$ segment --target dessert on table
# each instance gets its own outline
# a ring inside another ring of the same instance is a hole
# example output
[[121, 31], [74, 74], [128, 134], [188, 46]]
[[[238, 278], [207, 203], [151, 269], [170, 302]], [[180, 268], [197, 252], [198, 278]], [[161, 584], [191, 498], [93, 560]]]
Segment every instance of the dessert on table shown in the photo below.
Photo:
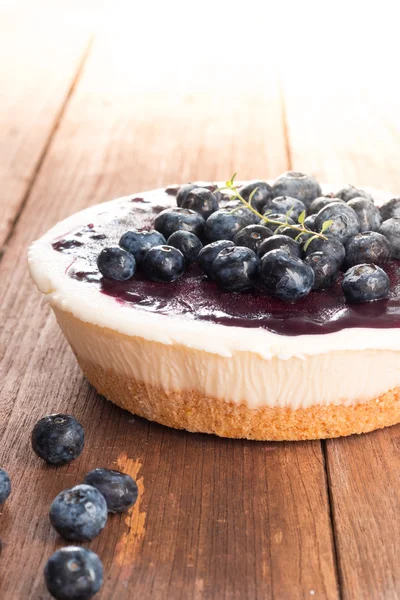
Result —
[[29, 247], [29, 271], [39, 290], [47, 297], [84, 373], [99, 393], [128, 411], [168, 426], [229, 437], [262, 440], [295, 440], [327, 438], [371, 431], [400, 421], [400, 198], [375, 190], [345, 186], [320, 185], [314, 177], [291, 171], [272, 181], [236, 182], [233, 177], [224, 184], [196, 182], [135, 194], [91, 207], [62, 221]]

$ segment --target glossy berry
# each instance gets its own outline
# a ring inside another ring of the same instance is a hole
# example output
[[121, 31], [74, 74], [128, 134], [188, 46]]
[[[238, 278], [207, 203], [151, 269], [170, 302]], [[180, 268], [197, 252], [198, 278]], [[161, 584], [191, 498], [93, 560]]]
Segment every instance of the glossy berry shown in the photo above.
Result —
[[234, 292], [239, 292], [250, 288], [254, 283], [258, 275], [259, 263], [259, 259], [255, 253], [250, 249], [246, 247], [233, 246], [235, 247], [226, 248], [220, 251], [213, 263], [211, 268], [212, 278], [218, 286], [227, 291]]
[[199, 253], [203, 246], [199, 238], [192, 233], [185, 231], [177, 231], [168, 238], [167, 245], [172, 246], [176, 248], [181, 251], [185, 259], [187, 264], [191, 264], [197, 260]]
[[305, 259], [304, 262], [312, 268], [315, 278], [313, 289], [316, 290], [328, 289], [334, 284], [337, 278], [339, 269], [337, 262], [333, 256], [320, 252], [310, 253]]
[[31, 436], [31, 442], [34, 452], [41, 458], [48, 463], [56, 465], [62, 465], [70, 462], [78, 457], [81, 453], [84, 447], [85, 439], [84, 430], [81, 424], [72, 416], [58, 413], [46, 416], [39, 420], [34, 427]]
[[232, 212], [232, 211], [225, 209], [220, 209], [213, 213], [207, 220], [205, 224], [205, 237], [212, 242], [219, 240], [233, 240], [235, 236], [241, 229], [250, 223], [244, 219], [241, 211]]
[[314, 199], [322, 195], [321, 187], [315, 178], [299, 172], [290, 171], [281, 175], [275, 182], [272, 189], [272, 193], [273, 197], [282, 196], [287, 196], [295, 198], [303, 202], [306, 206], [308, 208]]
[[373, 203], [374, 201], [372, 195], [367, 192], [361, 189], [359, 189], [351, 185], [347, 185], [336, 193], [336, 197], [341, 199], [347, 202], [355, 198], [361, 197], [365, 198], [369, 200]]
[[346, 266], [348, 267], [360, 264], [371, 263], [381, 265], [387, 263], [390, 258], [391, 252], [390, 243], [383, 234], [371, 231], [362, 233], [350, 238], [346, 246]]
[[385, 236], [388, 240], [390, 244], [391, 248], [391, 257], [397, 260], [400, 259], [400, 217], [394, 217], [384, 221], [381, 225], [378, 231]]
[[181, 206], [188, 209], [193, 210], [201, 214], [204, 219], [206, 219], [219, 208], [218, 200], [214, 193], [206, 188], [196, 187], [187, 194], [185, 199], [182, 201]]
[[193, 183], [186, 183], [188, 184], [183, 184], [179, 189], [176, 196], [176, 202], [178, 207], [182, 207], [189, 193], [190, 192], [198, 187], [198, 185]]
[[352, 236], [356, 234], [360, 231], [360, 223], [356, 212], [346, 204], [339, 202], [334, 202], [329, 204], [318, 212], [315, 222], [315, 224], [317, 231], [321, 231], [324, 222], [330, 220], [334, 221], [326, 231], [338, 238], [338, 240], [344, 243]]
[[273, 213], [277, 213], [285, 215], [289, 213], [289, 215], [296, 223], [298, 220], [298, 218], [303, 211], [306, 211], [306, 207], [304, 203], [296, 198], [292, 198], [287, 196], [283, 196], [281, 197], [277, 197], [269, 201], [266, 207], [269, 210]]
[[283, 235], [289, 237], [299, 243], [301, 247], [302, 247], [312, 234], [305, 233], [301, 233], [297, 230], [296, 230], [291, 227], [285, 227], [281, 229], [279, 229], [279, 235]]
[[11, 483], [10, 478], [8, 474], [4, 469], [0, 468], [0, 505], [1, 505], [6, 501], [9, 496], [11, 492]]
[[347, 206], [351, 207], [357, 214], [360, 224], [360, 232], [371, 231], [377, 231], [382, 221], [379, 210], [371, 201], [365, 198], [359, 197], [351, 200], [347, 203]]
[[294, 220], [280, 213], [275, 213], [267, 212], [263, 214], [269, 219], [283, 224], [281, 225], [277, 225], [279, 224], [267, 222], [263, 220], [259, 220], [259, 224], [268, 227], [273, 233], [279, 229], [277, 228], [283, 228], [287, 224], [294, 225], [296, 224]]
[[382, 220], [383, 222], [391, 218], [400, 218], [400, 197], [396, 197], [386, 202], [379, 208]]
[[268, 183], [264, 181], [254, 180], [240, 187], [239, 190], [240, 195], [247, 201], [249, 201], [250, 195], [256, 188], [257, 190], [252, 198], [251, 205], [259, 212], [263, 213], [266, 205], [272, 197], [272, 188]]
[[101, 468], [97, 468], [85, 475], [84, 483], [96, 488], [101, 492], [105, 499], [107, 504], [108, 512], [114, 513], [125, 511], [136, 503], [138, 495], [138, 488], [136, 483], [133, 478], [128, 475], [118, 471]]
[[138, 266], [142, 263], [144, 256], [148, 250], [152, 247], [166, 243], [164, 236], [156, 230], [144, 231], [146, 230], [133, 230], [125, 233], [120, 239], [119, 244], [122, 248], [134, 256]]
[[344, 260], [346, 255], [346, 251], [344, 246], [335, 236], [325, 233], [324, 235], [327, 239], [320, 238], [316, 238], [310, 242], [307, 248], [304, 252], [305, 256], [315, 252], [322, 252], [325, 254], [329, 254], [334, 257], [339, 267], [341, 266]]
[[359, 303], [366, 302], [388, 298], [390, 289], [390, 281], [388, 276], [383, 269], [373, 264], [364, 264], [351, 267], [345, 274], [342, 284], [342, 288], [346, 298], [350, 302]]
[[316, 214], [309, 214], [304, 221], [304, 225], [307, 229], [312, 231], [316, 231], [315, 226]]
[[267, 227], [260, 225], [255, 224], [247, 226], [238, 232], [235, 237], [233, 241], [238, 246], [244, 246], [249, 248], [257, 253], [259, 247], [263, 240], [272, 236], [273, 232]]
[[75, 546], [67, 546], [55, 552], [49, 559], [45, 567], [44, 573], [46, 585], [49, 592], [56, 600], [88, 600], [94, 596], [102, 586], [103, 580], [103, 566], [99, 557], [91, 550]]
[[269, 294], [282, 300], [292, 302], [300, 299], [307, 295], [311, 290], [314, 284], [314, 273], [310, 266], [305, 264], [302, 260], [282, 250], [278, 249], [269, 252], [262, 257], [260, 271], [260, 280], [263, 287]]
[[164, 245], [151, 248], [145, 255], [142, 266], [145, 274], [150, 280], [161, 283], [174, 281], [182, 276], [185, 270], [185, 258], [181, 251], [171, 246]]
[[107, 505], [104, 497], [99, 490], [90, 485], [80, 484], [70, 489], [66, 489], [56, 496], [51, 505], [49, 514], [51, 523], [55, 530], [65, 539], [78, 541], [91, 540], [97, 536], [104, 527], [107, 521]]
[[330, 196], [322, 196], [317, 198], [313, 200], [310, 206], [308, 211], [310, 215], [312, 215], [316, 214], [323, 208], [329, 204], [333, 202], [344, 202], [344, 201], [334, 197]]
[[279, 249], [293, 256], [297, 257], [301, 257], [301, 245], [289, 236], [281, 234], [277, 234], [264, 240], [259, 247], [258, 252], [259, 257], [263, 256], [268, 252]]
[[124, 281], [133, 277], [136, 269], [136, 263], [135, 259], [131, 254], [120, 248], [116, 247], [111, 247], [107, 248], [104, 248], [100, 253], [97, 260], [97, 265], [100, 272], [105, 278], [120, 281]]
[[211, 277], [211, 270], [212, 264], [220, 252], [225, 248], [234, 247], [234, 242], [230, 240], [219, 240], [206, 245], [205, 245], [199, 254], [198, 258], [198, 262], [201, 269], [208, 277]]
[[157, 215], [154, 222], [154, 228], [158, 231], [167, 239], [176, 231], [183, 230], [193, 233], [199, 237], [202, 237], [204, 226], [204, 219], [199, 213], [185, 208], [171, 208], [164, 210]]

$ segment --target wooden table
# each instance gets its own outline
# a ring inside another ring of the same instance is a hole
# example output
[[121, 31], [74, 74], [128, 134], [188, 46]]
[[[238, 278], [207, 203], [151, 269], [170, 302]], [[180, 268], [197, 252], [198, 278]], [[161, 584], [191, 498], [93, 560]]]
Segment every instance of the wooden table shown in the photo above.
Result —
[[[248, 61], [243, 72], [227, 60], [185, 62], [184, 51], [143, 64], [142, 41], [134, 37], [91, 33], [86, 27], [48, 28], [5, 9], [1, 15], [0, 55], [8, 58], [0, 63], [1, 99], [0, 124], [0, 328], [0, 395], [1, 465], [12, 474], [13, 492], [0, 514], [0, 536], [2, 540], [0, 599], [47, 599], [42, 572], [48, 556], [64, 544], [49, 524], [48, 507], [58, 492], [82, 481], [85, 472], [99, 465], [131, 473], [138, 481], [141, 498], [129, 513], [111, 517], [106, 529], [89, 545], [104, 561], [105, 581], [98, 600], [238, 600], [295, 599], [393, 600], [400, 597], [400, 426], [345, 439], [296, 443], [257, 443], [175, 431], [132, 416], [100, 398], [83, 377], [48, 308], [44, 306], [27, 273], [26, 256], [27, 245], [60, 219], [89, 205], [126, 193], [193, 179], [222, 180], [238, 171], [240, 178], [271, 178], [291, 168], [313, 173], [322, 181], [371, 185], [400, 193], [398, 94], [388, 86], [384, 95], [366, 80], [345, 85], [346, 69], [338, 80], [336, 65], [328, 64], [311, 91], [286, 61], [274, 65], [266, 60]], [[49, 468], [32, 454], [29, 434], [38, 417], [58, 410], [74, 414], [86, 427], [86, 448], [80, 459], [62, 468]]]

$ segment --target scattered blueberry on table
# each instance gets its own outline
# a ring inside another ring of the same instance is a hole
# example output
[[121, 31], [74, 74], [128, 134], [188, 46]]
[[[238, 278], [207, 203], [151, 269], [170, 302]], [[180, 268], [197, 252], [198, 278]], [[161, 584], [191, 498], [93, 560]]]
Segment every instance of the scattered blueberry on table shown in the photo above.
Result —
[[8, 498], [11, 492], [11, 482], [10, 478], [8, 474], [4, 469], [0, 468], [0, 505], [2, 505]]
[[108, 512], [114, 513], [123, 512], [135, 504], [138, 496], [138, 488], [136, 483], [132, 477], [119, 471], [102, 468], [97, 468], [85, 475], [84, 483], [98, 489], [106, 500]]
[[99, 557], [91, 550], [75, 546], [68, 546], [56, 551], [48, 560], [44, 571], [46, 586], [51, 595], [57, 600], [88, 600], [94, 596], [101, 588], [103, 581], [103, 566]]
[[68, 540], [77, 541], [93, 540], [105, 526], [107, 521], [107, 504], [105, 498], [98, 489], [92, 486], [84, 484], [80, 484], [70, 489], [66, 489], [56, 496], [51, 505], [49, 515], [51, 523], [55, 530], [63, 537]]
[[72, 416], [64, 414], [52, 414], [44, 417], [37, 422], [34, 427], [31, 436], [31, 442], [34, 452], [41, 458], [47, 462], [54, 465], [63, 465], [77, 458], [81, 453], [84, 447], [85, 439], [83, 426]]

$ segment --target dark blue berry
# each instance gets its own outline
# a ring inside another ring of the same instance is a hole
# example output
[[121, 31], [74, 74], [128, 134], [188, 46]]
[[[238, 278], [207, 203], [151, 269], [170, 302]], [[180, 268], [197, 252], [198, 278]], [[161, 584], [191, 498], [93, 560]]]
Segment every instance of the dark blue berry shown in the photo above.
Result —
[[314, 272], [315, 279], [313, 289], [316, 290], [328, 289], [334, 284], [337, 278], [339, 269], [337, 262], [332, 255], [321, 252], [315, 252], [310, 254], [305, 258], [304, 262], [311, 267]]
[[391, 257], [397, 260], [400, 259], [400, 217], [394, 217], [384, 221], [381, 225], [378, 231], [387, 238], [390, 244], [391, 248]]
[[302, 201], [306, 206], [308, 208], [314, 199], [322, 195], [321, 187], [315, 178], [299, 172], [290, 171], [283, 174], [275, 181], [272, 190], [273, 197], [282, 196], [288, 196]]
[[263, 181], [259, 181], [255, 180], [248, 183], [240, 187], [239, 190], [240, 195], [247, 201], [249, 201], [250, 195], [256, 188], [257, 190], [252, 198], [251, 205], [259, 212], [263, 213], [268, 202], [272, 197], [272, 188], [267, 182]]
[[379, 265], [384, 264], [390, 259], [391, 251], [390, 244], [384, 235], [373, 231], [361, 233], [349, 239], [346, 248], [346, 266], [349, 267], [359, 264], [371, 263]]
[[289, 301], [295, 301], [300, 299], [307, 295], [311, 290], [314, 284], [314, 273], [310, 266], [305, 264], [302, 260], [280, 249], [276, 249], [269, 252], [262, 257], [260, 271], [260, 280], [263, 287], [269, 294], [282, 300]]
[[335, 236], [328, 234], [324, 233], [324, 235], [327, 239], [320, 238], [316, 238], [312, 240], [305, 251], [305, 256], [315, 252], [321, 252], [332, 255], [335, 259], [339, 267], [341, 266], [344, 260], [346, 255], [346, 251], [344, 246]]
[[198, 262], [200, 267], [205, 274], [209, 277], [211, 277], [211, 270], [212, 264], [220, 252], [225, 248], [234, 247], [234, 242], [230, 240], [219, 240], [206, 245], [205, 245], [199, 254], [198, 258]]
[[134, 275], [136, 268], [136, 263], [135, 259], [131, 254], [120, 248], [116, 247], [111, 247], [109, 248], [104, 248], [100, 253], [97, 260], [98, 269], [103, 276], [109, 279], [120, 281], [124, 281], [129, 279]]
[[236, 199], [231, 199], [224, 205], [224, 209], [230, 212], [234, 211], [234, 214], [238, 215], [244, 222], [244, 227], [252, 224], [257, 224], [259, 221], [259, 216], [249, 209], [245, 207], [245, 206], [240, 200]]
[[198, 187], [198, 185], [193, 183], [186, 183], [188, 184], [183, 184], [179, 189], [176, 196], [176, 202], [178, 207], [182, 207], [186, 199], [188, 194], [193, 190]]
[[263, 256], [268, 252], [279, 249], [293, 256], [297, 257], [301, 257], [301, 245], [289, 236], [281, 234], [277, 234], [264, 240], [259, 247], [258, 252], [259, 257]]
[[151, 248], [145, 255], [142, 266], [145, 274], [150, 280], [162, 283], [174, 281], [182, 276], [185, 270], [185, 258], [181, 251], [171, 246], [164, 245]]
[[107, 505], [104, 497], [99, 490], [89, 485], [81, 484], [69, 489], [62, 491], [54, 500], [51, 505], [49, 514], [51, 523], [55, 530], [65, 539], [78, 541], [91, 540], [97, 536], [104, 527], [107, 521]]
[[53, 414], [44, 417], [37, 422], [34, 427], [31, 436], [32, 448], [37, 455], [48, 463], [56, 465], [66, 464], [75, 459], [80, 455], [84, 447], [85, 438], [83, 426], [72, 416], [64, 414]]
[[218, 200], [215, 194], [206, 188], [197, 187], [190, 191], [182, 202], [181, 207], [193, 210], [201, 214], [204, 219], [206, 219], [219, 208]]
[[360, 232], [371, 231], [376, 231], [379, 227], [382, 221], [380, 213], [378, 208], [369, 200], [365, 198], [360, 197], [350, 200], [346, 205], [350, 207], [356, 212], [360, 223]]
[[223, 240], [233, 240], [235, 236], [241, 229], [249, 224], [244, 218], [240, 210], [233, 212], [227, 209], [220, 209], [212, 214], [207, 220], [205, 224], [205, 234], [208, 240], [212, 241]]
[[167, 240], [175, 231], [184, 230], [193, 233], [201, 238], [204, 230], [204, 219], [199, 213], [185, 208], [172, 208], [170, 209], [165, 209], [156, 216], [154, 223], [155, 229], [161, 233]]
[[135, 504], [138, 496], [138, 488], [136, 483], [133, 478], [128, 475], [118, 471], [101, 468], [97, 468], [85, 475], [84, 483], [94, 487], [99, 490], [106, 500], [108, 511], [112, 513], [123, 512]]
[[149, 249], [155, 246], [165, 244], [166, 241], [163, 235], [157, 231], [153, 230], [149, 231], [141, 230], [133, 230], [125, 233], [120, 239], [119, 244], [126, 251], [133, 255], [138, 265], [142, 263], [144, 256]]
[[103, 582], [103, 566], [99, 557], [91, 550], [75, 546], [68, 546], [56, 551], [49, 559], [45, 567], [44, 573], [46, 585], [49, 592], [56, 600], [88, 600], [94, 596], [99, 590]]
[[355, 198], [361, 197], [365, 198], [369, 200], [373, 203], [374, 201], [372, 195], [367, 192], [361, 189], [359, 189], [351, 185], [348, 185], [338, 191], [335, 195], [336, 197], [341, 199], [346, 202], [348, 202]]
[[281, 225], [264, 221], [263, 219], [259, 220], [259, 224], [267, 227], [273, 232], [277, 231], [279, 227], [280, 231], [286, 225], [284, 224], [294, 225], [296, 224], [294, 220], [280, 213], [275, 213], [267, 212], [263, 214], [269, 219], [283, 224]]
[[0, 468], [0, 505], [1, 505], [6, 501], [9, 496], [11, 492], [11, 483], [10, 478], [8, 474], [4, 469]]
[[385, 221], [391, 218], [400, 218], [400, 197], [397, 197], [390, 200], [382, 205], [379, 210], [381, 215], [382, 221]]
[[245, 227], [237, 233], [233, 241], [238, 246], [244, 246], [249, 248], [257, 253], [259, 247], [263, 240], [272, 236], [273, 232], [267, 227], [260, 225], [253, 224]]
[[250, 288], [254, 283], [258, 275], [259, 263], [259, 258], [250, 248], [234, 246], [221, 250], [211, 266], [212, 278], [218, 286], [227, 291], [234, 292], [239, 292]]
[[292, 228], [293, 227], [284, 227], [281, 229], [279, 229], [279, 235], [283, 235], [289, 237], [294, 240], [300, 244], [300, 246], [303, 246], [305, 242], [309, 239], [312, 234], [306, 233], [302, 233], [297, 230]]
[[277, 213], [285, 215], [289, 213], [289, 215], [293, 220], [297, 222], [298, 218], [302, 212], [306, 211], [306, 207], [304, 203], [296, 198], [292, 198], [288, 196], [284, 196], [280, 197], [277, 197], [269, 201], [266, 207], [269, 210], [273, 213]]
[[197, 260], [199, 253], [203, 246], [199, 238], [192, 233], [185, 231], [177, 231], [168, 238], [167, 245], [177, 248], [182, 253], [186, 260], [187, 264], [191, 264]]
[[342, 284], [343, 291], [347, 300], [356, 303], [366, 302], [388, 298], [390, 289], [390, 281], [388, 276], [383, 269], [373, 264], [363, 264], [351, 267], [345, 274]]
[[304, 221], [304, 225], [307, 229], [311, 231], [315, 231], [315, 224], [316, 214], [309, 214]]
[[333, 222], [326, 231], [338, 238], [338, 240], [344, 243], [352, 236], [356, 234], [360, 231], [360, 223], [356, 212], [350, 207], [348, 205], [341, 202], [333, 202], [320, 210], [316, 217], [315, 224], [317, 231], [321, 231], [324, 221], [332, 220]]
[[340, 201], [340, 202], [344, 202], [344, 201], [334, 197], [335, 196], [330, 195], [328, 196], [322, 196], [315, 199], [313, 201], [310, 206], [308, 211], [310, 215], [312, 215], [316, 214], [323, 208], [329, 204]]

